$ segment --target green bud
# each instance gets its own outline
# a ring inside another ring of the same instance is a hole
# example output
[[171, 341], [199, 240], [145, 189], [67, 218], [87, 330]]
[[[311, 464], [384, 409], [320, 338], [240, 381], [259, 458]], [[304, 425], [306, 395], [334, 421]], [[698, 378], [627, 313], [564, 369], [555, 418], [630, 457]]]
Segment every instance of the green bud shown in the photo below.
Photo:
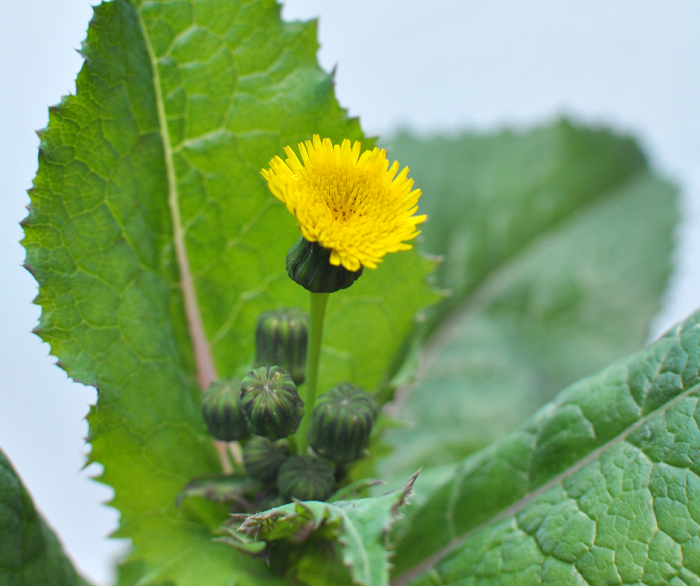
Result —
[[372, 397], [360, 388], [349, 383], [344, 383], [332, 388], [318, 398], [312, 414], [308, 437], [309, 443], [318, 454], [339, 463], [351, 462], [361, 457], [368, 444], [377, 409], [376, 405]]
[[243, 380], [241, 387], [241, 399], [244, 410], [251, 424], [254, 433], [273, 441], [289, 436], [297, 430], [304, 412], [304, 404], [297, 391], [294, 382], [287, 372], [277, 366], [266, 366], [257, 368], [248, 373]]
[[233, 379], [221, 379], [208, 387], [201, 397], [202, 412], [210, 435], [216, 439], [223, 441], [232, 441], [244, 438], [249, 435], [251, 431], [242, 405], [241, 398], [240, 381]]
[[277, 486], [283, 497], [305, 501], [322, 501], [326, 499], [332, 494], [335, 481], [334, 467], [330, 463], [315, 457], [308, 456], [293, 456], [287, 459], [280, 468], [277, 478]]
[[265, 312], [259, 316], [256, 331], [256, 355], [255, 366], [261, 366], [278, 365], [290, 374], [296, 385], [302, 384], [305, 379], [305, 372], [308, 335], [309, 317], [307, 313], [297, 308], [292, 308]]
[[263, 482], [270, 482], [275, 480], [279, 469], [281, 465], [289, 456], [290, 451], [287, 442], [283, 440], [272, 442], [266, 438], [262, 437], [253, 437], [245, 446], [243, 450], [243, 462], [246, 473], [254, 479]]
[[315, 242], [310, 242], [301, 237], [289, 250], [286, 259], [286, 266], [289, 277], [298, 284], [313, 293], [332, 293], [349, 287], [362, 275], [363, 267], [356, 271], [350, 271], [341, 266], [330, 265], [331, 250], [324, 248]]

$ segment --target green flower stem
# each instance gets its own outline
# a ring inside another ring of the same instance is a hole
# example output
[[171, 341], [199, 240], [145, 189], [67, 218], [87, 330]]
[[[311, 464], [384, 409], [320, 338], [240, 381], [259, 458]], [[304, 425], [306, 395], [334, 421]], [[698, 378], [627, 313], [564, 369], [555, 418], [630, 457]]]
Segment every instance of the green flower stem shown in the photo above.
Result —
[[299, 453], [298, 448], [297, 439], [295, 435], [292, 435], [287, 438], [291, 454], [295, 455]]
[[306, 382], [303, 396], [305, 413], [297, 433], [297, 441], [300, 455], [305, 455], [307, 447], [307, 430], [313, 409], [317, 391], [318, 373], [322, 341], [325, 312], [328, 300], [329, 293], [310, 293], [310, 325], [306, 367]]

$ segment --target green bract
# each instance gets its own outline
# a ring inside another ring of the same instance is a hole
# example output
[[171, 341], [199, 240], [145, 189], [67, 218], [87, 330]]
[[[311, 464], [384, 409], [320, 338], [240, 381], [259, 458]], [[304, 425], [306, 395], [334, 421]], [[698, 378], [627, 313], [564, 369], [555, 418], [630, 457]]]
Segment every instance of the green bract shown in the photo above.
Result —
[[304, 501], [324, 501], [332, 494], [335, 481], [335, 474], [334, 467], [328, 462], [313, 456], [292, 456], [283, 463], [279, 470], [277, 478], [277, 485], [281, 494], [288, 499], [294, 499]]
[[350, 271], [341, 265], [335, 266], [330, 264], [331, 250], [324, 248], [317, 243], [308, 241], [300, 237], [289, 250], [286, 257], [287, 273], [292, 280], [312, 293], [332, 293], [349, 287], [363, 274], [364, 266], [357, 271]]
[[237, 379], [221, 379], [209, 387], [202, 395], [202, 413], [210, 435], [218, 440], [227, 441], [238, 440], [250, 435], [250, 429], [241, 400], [241, 381]]
[[304, 412], [304, 404], [297, 391], [295, 384], [287, 372], [276, 366], [267, 366], [255, 369], [248, 373], [244, 378], [241, 385], [241, 400], [246, 414], [256, 435], [263, 436], [273, 441], [293, 434], [298, 428]]
[[282, 440], [273, 443], [265, 437], [253, 437], [245, 446], [243, 450], [243, 463], [247, 474], [253, 478], [262, 482], [271, 482], [275, 480], [279, 469], [282, 464], [289, 456], [290, 452], [289, 447], [286, 441]]
[[305, 379], [306, 358], [307, 352], [309, 317], [306, 312], [298, 308], [291, 308], [265, 312], [259, 316], [256, 328], [256, 366], [267, 366], [278, 365], [289, 373], [296, 385], [302, 384]]
[[329, 390], [319, 397], [313, 411], [309, 432], [309, 443], [318, 454], [339, 463], [347, 463], [360, 458], [367, 447], [377, 408], [372, 398], [363, 390], [349, 383], [344, 383]]

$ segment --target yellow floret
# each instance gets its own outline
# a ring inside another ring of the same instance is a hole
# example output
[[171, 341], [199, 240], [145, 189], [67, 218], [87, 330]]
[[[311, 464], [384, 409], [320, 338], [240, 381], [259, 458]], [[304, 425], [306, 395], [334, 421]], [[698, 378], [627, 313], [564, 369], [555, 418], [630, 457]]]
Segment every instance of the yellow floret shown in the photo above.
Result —
[[416, 228], [427, 216], [416, 216], [417, 203], [422, 191], [412, 190], [413, 180], [407, 178], [408, 167], [397, 174], [400, 165], [395, 161], [390, 167], [384, 149], [375, 149], [361, 153], [361, 143], [344, 140], [341, 145], [333, 145], [330, 139], [322, 139], [316, 134], [311, 141], [299, 144], [300, 159], [290, 147], [286, 147], [287, 160], [276, 157], [270, 161], [270, 169], [261, 170], [272, 193], [283, 202], [299, 223], [299, 227], [305, 239], [331, 250], [330, 263], [336, 266], [342, 265], [350, 271], [357, 271], [362, 266], [374, 269], [386, 253], [412, 248], [405, 241], [413, 239], [420, 233]]

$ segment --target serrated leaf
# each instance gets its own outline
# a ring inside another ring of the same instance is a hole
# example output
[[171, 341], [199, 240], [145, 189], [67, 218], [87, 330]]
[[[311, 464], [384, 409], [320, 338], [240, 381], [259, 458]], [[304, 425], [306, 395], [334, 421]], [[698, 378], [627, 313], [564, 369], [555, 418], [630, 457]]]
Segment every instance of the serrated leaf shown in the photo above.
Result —
[[[247, 516], [238, 528], [229, 531], [233, 537], [241, 533], [259, 543], [264, 541], [269, 543], [286, 540], [297, 545], [320, 535], [322, 539], [339, 542], [340, 559], [323, 560], [317, 559], [313, 567], [304, 569], [304, 574], [316, 572], [327, 578], [327, 566], [335, 566], [342, 562], [348, 569], [353, 583], [362, 586], [379, 586], [388, 584], [389, 570], [389, 558], [387, 533], [410, 494], [417, 475], [416, 473], [402, 488], [378, 497], [328, 503], [312, 501], [306, 502], [295, 502], [263, 513]], [[297, 567], [291, 571], [298, 579], [302, 578]], [[314, 584], [329, 584], [334, 583], [314, 580]], [[328, 575], [336, 575], [329, 571]]]
[[430, 214], [423, 245], [428, 252], [446, 256], [438, 271], [438, 284], [454, 291], [436, 314], [444, 323], [432, 338], [422, 361], [422, 381], [411, 393], [397, 418], [412, 424], [408, 429], [388, 432], [385, 438], [398, 448], [394, 456], [380, 466], [387, 479], [399, 477], [418, 466], [449, 465], [511, 431], [563, 387], [642, 347], [648, 334], [648, 323], [657, 310], [669, 271], [673, 229], [677, 218], [674, 187], [651, 174], [636, 144], [609, 132], [561, 123], [520, 134], [503, 132], [496, 135], [424, 140], [403, 136], [395, 139], [392, 153], [411, 165], [411, 171], [426, 192], [424, 209]]
[[386, 484], [385, 482], [377, 479], [364, 478], [353, 482], [352, 482], [338, 490], [327, 499], [330, 503], [338, 501], [342, 501], [356, 499], [360, 493], [364, 492], [368, 489], [375, 486]]
[[550, 584], [603, 586], [609, 584], [700, 584], [700, 362], [700, 312], [695, 313], [647, 348], [569, 387], [517, 430], [481, 452], [466, 459], [406, 524], [397, 549], [395, 586], [410, 583], [452, 585]]
[[0, 586], [89, 586], [86, 582], [80, 577], [65, 554], [59, 541], [35, 508], [31, 498], [5, 454], [0, 449]]
[[[32, 207], [25, 224], [28, 266], [39, 282], [42, 311], [39, 333], [71, 377], [99, 388], [98, 404], [89, 414], [91, 459], [105, 465], [101, 480], [115, 488], [114, 506], [122, 512], [118, 536], [131, 538], [135, 558], [146, 561], [140, 584], [171, 581], [183, 586], [278, 583], [266, 566], [213, 541], [205, 525], [183, 515], [174, 500], [189, 480], [221, 471], [199, 413], [199, 390], [217, 377], [244, 372], [253, 357], [253, 328], [258, 312], [281, 306], [307, 306], [307, 293], [285, 277], [283, 257], [298, 235], [293, 217], [269, 193], [258, 171], [285, 146], [319, 133], [335, 140], [363, 138], [357, 120], [349, 120], [333, 96], [333, 80], [317, 66], [315, 23], [282, 23], [275, 0], [116, 0], [97, 6], [82, 52], [86, 60], [76, 82], [77, 93], [50, 110], [49, 128], [41, 134], [39, 172], [31, 191]], [[422, 281], [433, 265], [413, 252], [393, 254], [377, 271], [369, 271], [351, 290], [334, 295], [329, 307], [320, 388], [348, 379], [372, 390], [390, 378], [417, 309], [434, 298]]]

